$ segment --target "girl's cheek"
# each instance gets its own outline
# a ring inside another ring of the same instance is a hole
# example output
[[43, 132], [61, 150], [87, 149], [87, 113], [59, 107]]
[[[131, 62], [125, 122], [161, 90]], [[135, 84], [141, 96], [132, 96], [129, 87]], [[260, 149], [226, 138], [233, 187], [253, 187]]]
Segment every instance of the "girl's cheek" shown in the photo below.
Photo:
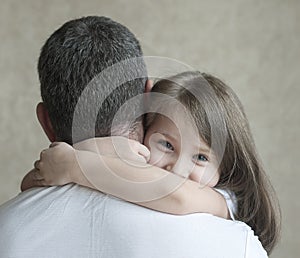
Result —
[[189, 175], [189, 179], [196, 182], [200, 183], [201, 182], [202, 174], [204, 174], [198, 171], [197, 172], [193, 172]]
[[219, 175], [218, 171], [214, 170], [214, 171], [207, 169], [206, 170], [203, 174], [200, 181], [200, 184], [205, 185], [210, 187], [214, 187], [217, 183], [219, 179]]
[[158, 146], [154, 144], [155, 145], [150, 146], [149, 151], [150, 149], [150, 159], [148, 163], [152, 165], [157, 166], [157, 167], [165, 169], [169, 162], [169, 155], [163, 151], [160, 150]]
[[197, 171], [192, 172], [189, 177], [190, 180], [197, 182], [201, 185], [204, 186], [214, 187], [217, 183], [219, 179], [219, 175], [217, 171], [211, 171], [210, 169], [203, 167]]

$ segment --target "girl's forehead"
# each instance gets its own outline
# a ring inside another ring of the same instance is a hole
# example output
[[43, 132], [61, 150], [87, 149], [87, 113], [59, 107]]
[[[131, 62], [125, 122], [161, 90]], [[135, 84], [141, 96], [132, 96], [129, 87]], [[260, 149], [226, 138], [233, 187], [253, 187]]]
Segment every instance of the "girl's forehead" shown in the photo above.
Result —
[[185, 142], [189, 141], [194, 142], [198, 142], [197, 139], [203, 143], [203, 141], [199, 135], [198, 131], [194, 124], [190, 121], [188, 120], [192, 120], [187, 116], [180, 116], [175, 112], [174, 111], [173, 115], [167, 116], [159, 114], [157, 114], [150, 127], [153, 129], [157, 131], [168, 133], [174, 135], [172, 136], [185, 141]]

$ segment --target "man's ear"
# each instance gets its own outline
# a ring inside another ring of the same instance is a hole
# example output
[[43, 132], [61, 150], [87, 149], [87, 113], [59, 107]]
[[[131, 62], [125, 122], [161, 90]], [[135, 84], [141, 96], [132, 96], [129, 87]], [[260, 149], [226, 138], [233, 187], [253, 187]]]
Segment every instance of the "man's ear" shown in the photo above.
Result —
[[36, 112], [38, 120], [44, 131], [50, 141], [50, 142], [54, 142], [56, 140], [56, 136], [53, 129], [52, 124], [49, 117], [48, 112], [42, 102], [38, 103], [38, 104], [36, 108]]
[[148, 79], [146, 82], [145, 89], [145, 93], [146, 93], [150, 92], [153, 86], [153, 80]]

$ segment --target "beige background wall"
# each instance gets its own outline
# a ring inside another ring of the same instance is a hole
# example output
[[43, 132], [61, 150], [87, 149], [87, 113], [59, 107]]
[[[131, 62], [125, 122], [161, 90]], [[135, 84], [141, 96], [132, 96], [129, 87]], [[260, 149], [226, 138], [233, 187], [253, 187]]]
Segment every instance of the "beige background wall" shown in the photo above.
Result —
[[300, 123], [299, 108], [300, 87], [298, 78], [300, 59], [300, 0], [253, 0], [207, 1], [201, 0], [179, 1], [145, 1], [133, 0], [129, 1], [89, 0], [85, 1], [77, 0], [54, 1], [38, 0], [1, 0], [0, 11], [0, 57], [0, 117], [1, 121], [0, 132], [0, 204], [18, 193], [21, 178], [32, 166], [33, 161], [37, 159], [41, 149], [47, 146], [48, 142], [37, 122], [35, 115], [35, 106], [40, 99], [36, 65], [41, 45], [56, 28], [69, 19], [92, 14], [108, 16], [128, 26], [138, 37], [143, 45], [145, 54], [169, 57], [177, 59], [203, 71], [208, 71], [220, 77], [233, 87], [243, 102], [249, 118], [258, 149], [280, 199], [283, 219], [282, 239], [271, 257], [299, 257], [300, 250], [299, 223], [300, 208], [299, 193], [300, 174], [296, 158], [299, 163], [299, 127]]

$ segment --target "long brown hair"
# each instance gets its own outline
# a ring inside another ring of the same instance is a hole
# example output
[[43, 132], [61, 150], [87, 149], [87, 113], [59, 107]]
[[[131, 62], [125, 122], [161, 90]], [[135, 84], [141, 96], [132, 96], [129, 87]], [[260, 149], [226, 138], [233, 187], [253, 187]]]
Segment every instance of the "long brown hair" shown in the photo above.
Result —
[[[216, 77], [208, 74], [197, 72], [186, 72], [158, 81], [153, 87], [152, 92], [162, 93], [181, 102], [190, 113], [198, 129], [200, 136], [213, 150], [219, 156], [220, 168], [219, 166], [220, 178], [216, 187], [227, 189], [235, 193], [237, 202], [237, 211], [235, 218], [248, 224], [259, 238], [266, 251], [270, 253], [278, 240], [280, 231], [280, 209], [276, 195], [259, 159], [246, 116], [240, 101], [232, 89]], [[213, 138], [216, 136], [222, 140], [216, 142], [225, 147], [219, 149], [212, 145]], [[166, 101], [161, 104], [155, 103], [157, 109], [162, 108], [166, 108]], [[148, 125], [154, 118], [153, 115], [146, 118]], [[217, 133], [212, 135], [212, 127], [217, 128]], [[214, 118], [209, 120], [209, 116]], [[209, 88], [211, 92], [209, 96]]]

